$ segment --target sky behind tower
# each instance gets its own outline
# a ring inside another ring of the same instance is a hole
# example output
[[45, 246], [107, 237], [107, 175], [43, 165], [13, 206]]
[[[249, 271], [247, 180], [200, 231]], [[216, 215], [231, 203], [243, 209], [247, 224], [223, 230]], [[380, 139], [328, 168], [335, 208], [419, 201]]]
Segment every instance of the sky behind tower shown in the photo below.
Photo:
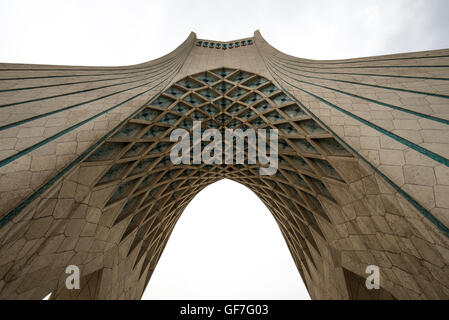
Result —
[[238, 0], [216, 1], [206, 0], [184, 1], [156, 0], [101, 1], [91, 0], [43, 0], [39, 1], [13, 0], [0, 0], [0, 27], [2, 31], [2, 40], [0, 46], [0, 62], [13, 62], [85, 65], [123, 65], [141, 63], [161, 56], [171, 51], [186, 39], [190, 31], [196, 32], [199, 38], [227, 41], [250, 36], [258, 28], [269, 43], [285, 53], [304, 58], [323, 59], [349, 58], [383, 54], [436, 49], [449, 47], [449, 2], [445, 0], [315, 0], [311, 1], [299, 0], [270, 1], [262, 0]]
[[[130, 65], [152, 60], [170, 52], [185, 40], [192, 30], [199, 38], [227, 41], [251, 36], [258, 28], [266, 40], [280, 51], [298, 57], [314, 59], [338, 59], [445, 48], [449, 47], [449, 0], [315, 0], [311, 1], [291, 0], [245, 0], [214, 1], [210, 0], [178, 1], [162, 0], [130, 0], [126, 1], [66, 0], [0, 0], [0, 62], [73, 65], [110, 66]], [[177, 225], [150, 283], [151, 289], [144, 298], [224, 298], [309, 299], [278, 227], [268, 211], [253, 193], [229, 180], [210, 187], [198, 195], [188, 207]], [[219, 201], [225, 196], [234, 201]]]

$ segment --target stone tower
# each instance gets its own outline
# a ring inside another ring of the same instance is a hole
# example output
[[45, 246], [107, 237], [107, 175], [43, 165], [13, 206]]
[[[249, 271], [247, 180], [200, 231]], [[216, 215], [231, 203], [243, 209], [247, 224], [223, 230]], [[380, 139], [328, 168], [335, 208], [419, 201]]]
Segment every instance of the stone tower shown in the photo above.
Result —
[[[334, 61], [316, 61], [289, 56], [270, 46], [256, 31], [254, 37], [230, 42], [199, 40], [193, 32], [176, 50], [161, 58], [138, 65], [122, 67], [81, 67], [13, 64], [0, 64], [0, 299], [41, 299], [51, 293], [51, 299], [140, 299], [179, 217], [192, 198], [208, 185], [225, 178], [239, 182], [255, 192], [274, 215], [311, 297], [317, 299], [449, 299], [449, 50], [443, 50]], [[259, 164], [173, 164], [169, 156], [173, 143], [169, 134], [176, 128], [192, 130], [193, 121], [201, 121], [202, 129], [278, 129], [278, 172], [274, 175], [259, 175]], [[66, 289], [66, 268], [70, 265], [79, 266], [81, 278], [80, 290]], [[368, 290], [365, 284], [368, 266], [376, 266], [380, 272], [380, 289]]]

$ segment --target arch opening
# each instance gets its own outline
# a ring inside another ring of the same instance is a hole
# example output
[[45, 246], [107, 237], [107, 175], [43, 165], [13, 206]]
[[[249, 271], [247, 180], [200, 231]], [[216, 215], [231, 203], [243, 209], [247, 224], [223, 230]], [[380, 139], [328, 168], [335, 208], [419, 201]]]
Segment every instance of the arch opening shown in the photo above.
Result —
[[302, 299], [311, 299], [298, 272], [282, 235], [279, 231], [271, 214], [257, 196], [246, 187], [230, 180], [224, 179], [207, 187], [196, 196], [186, 208], [176, 225], [141, 299]]

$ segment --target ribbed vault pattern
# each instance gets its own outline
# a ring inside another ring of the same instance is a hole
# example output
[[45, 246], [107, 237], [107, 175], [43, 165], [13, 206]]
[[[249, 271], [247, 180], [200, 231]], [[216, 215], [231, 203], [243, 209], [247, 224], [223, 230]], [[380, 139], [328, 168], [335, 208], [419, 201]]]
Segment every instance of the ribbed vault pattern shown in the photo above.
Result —
[[[327, 213], [328, 208], [338, 206], [338, 192], [332, 191], [346, 185], [344, 174], [331, 164], [336, 161], [351, 161], [352, 155], [338, 141], [307, 114], [305, 110], [285, 95], [282, 91], [266, 78], [240, 70], [222, 68], [189, 76], [179, 81], [150, 103], [138, 114], [125, 124], [84, 161], [83, 166], [90, 167], [102, 166], [102, 173], [93, 183], [93, 192], [108, 190], [103, 199], [103, 215], [111, 216], [112, 228], [121, 228], [121, 241], [128, 243], [127, 257], [133, 257], [133, 268], [138, 268], [140, 278], [145, 274], [147, 283], [179, 216], [192, 198], [206, 186], [224, 178], [236, 181], [246, 186], [258, 195], [275, 217], [301, 274], [311, 278], [322, 261], [318, 243], [326, 242], [326, 230], [333, 225]], [[204, 129], [213, 128], [222, 131], [226, 128], [239, 129], [277, 129], [279, 133], [279, 170], [274, 176], [260, 176], [259, 165], [173, 165], [169, 155], [174, 142], [170, 142], [170, 133], [177, 128], [183, 128], [192, 132], [193, 121], [201, 121]]]

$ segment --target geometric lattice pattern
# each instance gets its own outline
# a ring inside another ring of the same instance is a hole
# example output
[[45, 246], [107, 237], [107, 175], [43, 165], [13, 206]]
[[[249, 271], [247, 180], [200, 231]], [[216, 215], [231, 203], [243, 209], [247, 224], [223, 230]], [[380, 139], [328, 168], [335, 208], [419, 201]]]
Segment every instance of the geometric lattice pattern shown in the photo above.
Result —
[[[99, 178], [93, 191], [115, 185], [104, 203], [104, 211], [115, 211], [114, 225], [121, 223], [127, 224], [121, 239], [132, 241], [128, 255], [134, 250], [138, 251], [135, 266], [142, 260], [141, 275], [148, 266], [154, 267], [165, 243], [163, 238], [155, 241], [161, 229], [169, 233], [188, 202], [206, 186], [224, 178], [231, 179], [245, 185], [256, 193], [274, 214], [294, 254], [296, 263], [300, 271], [310, 273], [309, 268], [315, 264], [314, 257], [320, 254], [316, 241], [325, 241], [319, 220], [330, 222], [322, 201], [338, 205], [326, 185], [329, 179], [341, 184], [345, 183], [336, 169], [327, 161], [327, 157], [353, 157], [350, 153], [278, 88], [265, 78], [243, 71], [223, 68], [186, 77], [167, 90], [123, 126], [85, 161], [84, 165], [103, 163], [108, 165]], [[257, 165], [172, 165], [169, 156], [171, 145], [169, 135], [176, 127], [191, 130], [193, 121], [202, 121], [204, 128], [225, 129], [279, 129], [279, 169], [276, 175], [268, 177], [260, 176]]]

